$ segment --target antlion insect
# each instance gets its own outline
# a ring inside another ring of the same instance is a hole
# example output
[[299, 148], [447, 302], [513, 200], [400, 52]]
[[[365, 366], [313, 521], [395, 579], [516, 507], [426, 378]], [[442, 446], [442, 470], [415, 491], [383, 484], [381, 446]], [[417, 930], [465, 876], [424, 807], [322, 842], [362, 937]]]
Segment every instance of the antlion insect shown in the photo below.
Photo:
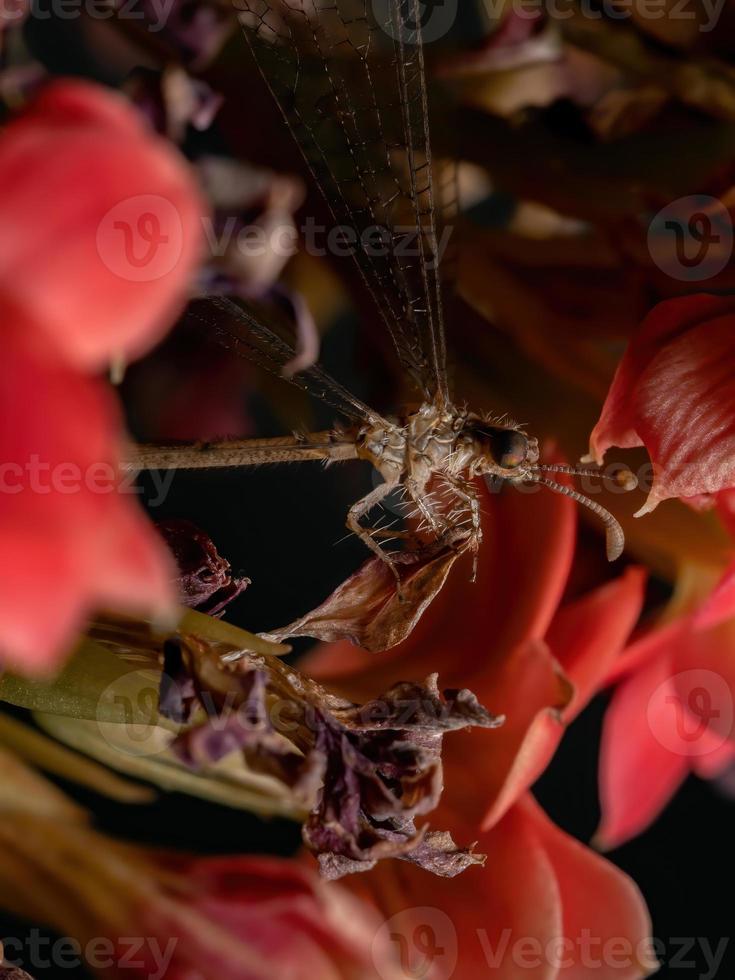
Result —
[[[419, 0], [244, 0], [242, 20], [249, 47], [337, 223], [360, 232], [353, 256], [363, 283], [393, 341], [402, 366], [422, 395], [420, 407], [391, 419], [377, 413], [315, 365], [292, 377], [293, 348], [244, 304], [221, 296], [192, 303], [188, 313], [215, 341], [303, 388], [339, 411], [350, 423], [343, 429], [279, 438], [220, 442], [202, 446], [138, 446], [129, 461], [138, 468], [234, 467], [311, 459], [329, 462], [369, 459], [384, 481], [349, 509], [346, 525], [397, 574], [395, 560], [381, 541], [386, 533], [363, 523], [373, 509], [399, 487], [414, 504], [423, 528], [439, 543], [476, 552], [481, 538], [480, 508], [474, 482], [478, 477], [537, 484], [572, 498], [595, 513], [605, 525], [608, 559], [617, 559], [624, 546], [623, 531], [614, 517], [598, 503], [551, 479], [546, 474], [599, 475], [595, 469], [539, 463], [538, 443], [513, 422], [487, 418], [456, 406], [448, 388], [444, 323], [444, 284], [439, 275], [440, 243], [456, 209], [456, 196], [437, 207], [438, 191], [453, 185], [432, 159]], [[620, 487], [633, 489], [635, 478], [626, 469], [617, 477]]]

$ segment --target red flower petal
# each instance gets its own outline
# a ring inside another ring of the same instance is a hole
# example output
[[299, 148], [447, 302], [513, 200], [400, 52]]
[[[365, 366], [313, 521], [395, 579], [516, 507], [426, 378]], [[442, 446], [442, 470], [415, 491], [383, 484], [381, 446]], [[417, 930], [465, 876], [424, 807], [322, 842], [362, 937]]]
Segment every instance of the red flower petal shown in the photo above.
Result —
[[[373, 976], [373, 967], [384, 968], [386, 979], [400, 976], [393, 963], [393, 950], [388, 942], [374, 941], [381, 923], [368, 907], [361, 904], [342, 886], [328, 885], [301, 865], [271, 858], [229, 857], [179, 861], [177, 870], [192, 887], [191, 907], [201, 928], [198, 936], [178, 929], [180, 936], [171, 966], [171, 979], [188, 977], [187, 962], [219, 978], [239, 977], [268, 978], [275, 974], [297, 978], [317, 977], [332, 980]], [[218, 948], [215, 932], [225, 930], [225, 942]]]
[[599, 845], [606, 848], [614, 847], [642, 831], [658, 814], [690, 771], [686, 756], [670, 750], [666, 744], [673, 716], [672, 707], [665, 697], [676, 695], [671, 680], [671, 660], [665, 656], [657, 656], [617, 687], [605, 717], [600, 756], [600, 791], [602, 819], [597, 835]]
[[[428, 969], [430, 955], [437, 975], [466, 980], [492, 975], [500, 980], [517, 980], [521, 976], [541, 980], [587, 978], [593, 971], [602, 976], [632, 980], [654, 969], [648, 946], [650, 924], [643, 900], [634, 884], [620, 870], [555, 827], [528, 793], [492, 829], [481, 834], [478, 847], [489, 856], [486, 865], [455, 879], [434, 881], [429, 895], [420, 870], [397, 863], [385, 863], [350, 883], [356, 891], [376, 901], [387, 921], [382, 929], [391, 934], [402, 955], [403, 971]], [[466, 835], [470, 828], [458, 817], [453, 831]]]
[[735, 561], [726, 570], [712, 592], [702, 604], [694, 617], [695, 624], [700, 630], [715, 626], [730, 619], [735, 617]]
[[73, 366], [93, 370], [104, 366], [114, 356], [135, 357], [158, 340], [183, 302], [200, 247], [204, 209], [186, 162], [165, 142], [147, 130], [135, 111], [108, 90], [85, 82], [65, 81], [49, 85], [19, 118], [7, 125], [0, 136], [0, 183], [13, 191], [3, 196], [0, 241], [0, 304], [5, 328], [22, 331], [43, 350], [55, 349]]
[[4, 344], [0, 383], [0, 562], [5, 572], [0, 598], [0, 657], [4, 663], [25, 671], [49, 670], [68, 649], [84, 619], [97, 604], [153, 612], [170, 608], [175, 599], [170, 583], [175, 576], [164, 545], [145, 520], [134, 497], [120, 490], [116, 454], [121, 421], [114, 398], [101, 383], [36, 358], [7, 338]]
[[[486, 864], [453, 879], [437, 879], [427, 893], [425, 876], [419, 869], [396, 862], [385, 862], [348, 884], [375, 901], [387, 920], [386, 925], [402, 955], [403, 972], [420, 976], [421, 966], [429, 977], [427, 957], [431, 956], [437, 976], [469, 980], [490, 975], [498, 980], [516, 980], [521, 975], [532, 980], [554, 980], [558, 970], [544, 959], [543, 948], [563, 931], [561, 897], [551, 861], [523, 809], [515, 806], [491, 831], [482, 834], [478, 845], [487, 856]], [[466, 836], [473, 828], [458, 818], [453, 831]], [[417, 940], [422, 935], [433, 941], [420, 945]]]
[[630, 567], [620, 577], [561, 609], [552, 623], [546, 638], [549, 647], [574, 686], [574, 699], [565, 712], [565, 720], [568, 724], [604, 684], [609, 671], [617, 659], [640, 615], [643, 603], [646, 574], [643, 569]]
[[629, 980], [646, 975], [659, 969], [650, 944], [651, 924], [643, 898], [634, 882], [612, 864], [564, 833], [550, 821], [532, 797], [528, 795], [523, 802], [526, 818], [533, 821], [535, 831], [543, 845], [553, 867], [560, 893], [563, 912], [563, 937], [570, 941], [558, 950], [564, 961], [558, 975], [566, 980], [587, 980], [593, 970], [603, 976]]
[[699, 294], [661, 302], [644, 321], [631, 342], [616, 372], [599, 420], [590, 437], [590, 452], [599, 462], [612, 444], [625, 448], [645, 445], [654, 466], [654, 482], [649, 497], [639, 514], [650, 512], [662, 499], [710, 494], [735, 485], [735, 349], [732, 343], [735, 307], [734, 298]]
[[[505, 723], [490, 736], [482, 732], [471, 732], [444, 744], [445, 792], [452, 806], [461, 806], [465, 817], [486, 829], [498, 821], [518, 797], [543, 771], [561, 737], [563, 711], [572, 698], [573, 690], [544, 644], [539, 641], [529, 641], [489, 668], [482, 681], [494, 704], [504, 705]], [[474, 760], [472, 765], [467, 764], [468, 757]]]
[[[521, 794], [532, 785], [548, 765], [562, 737], [564, 729], [603, 685], [609, 667], [618, 656], [639, 616], [642, 605], [645, 574], [642, 569], [630, 568], [619, 578], [561, 609], [547, 633], [547, 644], [571, 685], [571, 700], [557, 712], [552, 709], [553, 701], [550, 696], [534, 701], [524, 693], [524, 684], [519, 680], [507, 691], [507, 722], [493, 737], [493, 752], [479, 757], [487, 760], [488, 775], [482, 777], [492, 802], [483, 822], [485, 828], [492, 826]], [[454, 745], [445, 747], [445, 764], [451, 773], [451, 749], [462, 751], [462, 745], [458, 739]], [[522, 731], [513, 733], [513, 715], [520, 715]], [[506, 705], [502, 694], [497, 693], [496, 704]], [[496, 691], [498, 687], [488, 685], [489, 690]], [[450, 781], [448, 792], [454, 790]]]

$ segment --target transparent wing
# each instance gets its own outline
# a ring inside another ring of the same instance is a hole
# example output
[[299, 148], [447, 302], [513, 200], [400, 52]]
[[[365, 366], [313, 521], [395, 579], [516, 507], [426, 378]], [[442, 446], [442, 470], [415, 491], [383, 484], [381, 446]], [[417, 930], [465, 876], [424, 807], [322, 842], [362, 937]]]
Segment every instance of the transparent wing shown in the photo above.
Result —
[[237, 0], [246, 37], [262, 76], [273, 94], [338, 225], [344, 227], [360, 274], [396, 347], [402, 365], [426, 399], [448, 400], [446, 353], [439, 263], [441, 247], [435, 198], [423, 53], [420, 31], [421, 7], [419, 0]]
[[316, 365], [310, 367], [292, 376], [284, 373], [284, 369], [295, 357], [294, 347], [275, 330], [265, 324], [262, 312], [239, 298], [236, 302], [226, 297], [214, 296], [193, 301], [188, 305], [183, 323], [199, 328], [205, 337], [236, 354], [255, 363], [265, 370], [284, 379], [334, 408], [349, 420], [374, 424], [387, 424], [383, 418]]

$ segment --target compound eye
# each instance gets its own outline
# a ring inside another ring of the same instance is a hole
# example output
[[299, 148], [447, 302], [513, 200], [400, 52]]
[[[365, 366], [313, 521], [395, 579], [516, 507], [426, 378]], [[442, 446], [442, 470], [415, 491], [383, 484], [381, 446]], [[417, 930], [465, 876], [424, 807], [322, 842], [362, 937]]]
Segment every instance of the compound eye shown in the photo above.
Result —
[[528, 453], [528, 439], [521, 433], [511, 429], [494, 429], [491, 438], [493, 455], [498, 465], [504, 469], [515, 469], [526, 461]]

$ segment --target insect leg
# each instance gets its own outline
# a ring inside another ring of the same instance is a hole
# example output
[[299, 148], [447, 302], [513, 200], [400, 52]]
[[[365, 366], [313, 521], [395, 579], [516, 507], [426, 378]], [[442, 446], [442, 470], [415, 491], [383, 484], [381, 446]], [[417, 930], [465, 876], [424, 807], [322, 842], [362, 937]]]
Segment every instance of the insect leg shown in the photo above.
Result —
[[443, 478], [457, 497], [464, 502], [470, 512], [472, 527], [470, 545], [473, 551], [473, 564], [472, 581], [476, 580], [478, 550], [482, 535], [479, 499], [471, 483], [456, 479], [445, 474]]
[[407, 477], [404, 482], [406, 489], [410, 496], [417, 506], [421, 515], [438, 539], [443, 532], [442, 521], [439, 515], [437, 515], [427, 501], [426, 486], [425, 482], [421, 483], [413, 477]]
[[400, 578], [395, 564], [387, 553], [373, 537], [370, 529], [363, 527], [360, 521], [374, 507], [397, 486], [397, 483], [386, 482], [381, 484], [351, 507], [347, 515], [346, 522], [347, 527], [375, 554], [390, 567], [400, 586]]

